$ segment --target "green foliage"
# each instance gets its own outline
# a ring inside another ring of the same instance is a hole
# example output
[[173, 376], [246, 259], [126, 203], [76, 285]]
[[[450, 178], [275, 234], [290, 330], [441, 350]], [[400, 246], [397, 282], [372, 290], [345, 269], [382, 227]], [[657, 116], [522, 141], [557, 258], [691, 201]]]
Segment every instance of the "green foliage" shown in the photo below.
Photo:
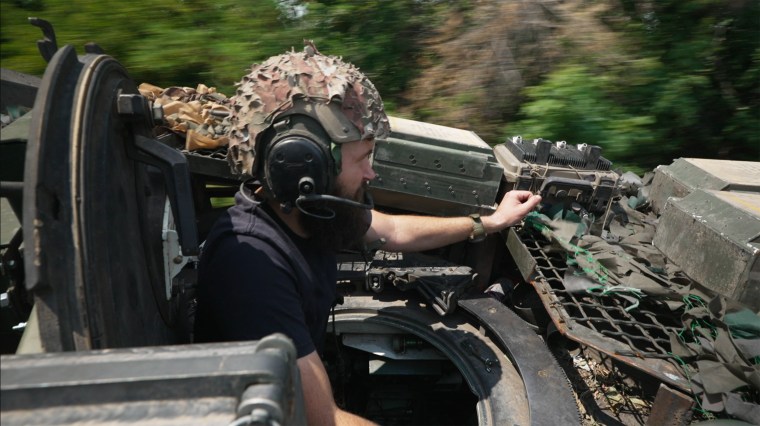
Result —
[[283, 25], [275, 0], [253, 0], [244, 2], [228, 0], [192, 0], [159, 2], [102, 0], [97, 2], [80, 0], [64, 1], [47, 0], [33, 13], [18, 2], [2, 1], [2, 66], [24, 72], [41, 75], [45, 65], [37, 52], [34, 42], [41, 35], [38, 29], [26, 23], [27, 16], [36, 15], [54, 24], [59, 45], [71, 44], [82, 54], [84, 44], [94, 40], [109, 54], [123, 63], [137, 83], [146, 81], [160, 86], [183, 85], [194, 86], [200, 83], [219, 87], [220, 91], [227, 93], [233, 91], [233, 85], [252, 63], [301, 44], [300, 38]]
[[305, 13], [298, 23], [305, 37], [313, 39], [321, 52], [345, 57], [364, 71], [380, 91], [386, 103], [394, 103], [393, 99], [401, 95], [409, 83], [421, 71], [415, 65], [421, 42], [434, 21], [437, 2], [431, 1], [407, 0], [385, 1], [322, 0], [303, 2]]
[[552, 140], [565, 140], [571, 144], [587, 143], [601, 146], [606, 157], [622, 161], [632, 152], [646, 152], [659, 148], [655, 132], [650, 129], [655, 117], [644, 115], [632, 115], [618, 104], [608, 97], [607, 93], [614, 92], [615, 88], [607, 78], [593, 76], [587, 67], [582, 65], [568, 65], [551, 73], [542, 85], [530, 87], [526, 90], [526, 97], [531, 100], [520, 109], [526, 118], [507, 127], [508, 135], [520, 135], [530, 139], [540, 137]]
[[554, 140], [563, 139], [573, 143], [585, 142], [602, 146], [604, 155], [618, 162], [634, 163], [646, 168], [671, 161], [680, 156], [760, 161], [760, 24], [760, 7], [758, 2], [735, 2], [729, 5], [717, 0], [690, 1], [629, 1], [613, 22], [623, 22], [613, 28], [624, 41], [618, 48], [626, 59], [612, 65], [599, 63], [592, 58], [580, 66], [572, 58], [549, 74], [541, 84], [524, 90], [528, 101], [519, 112], [519, 120], [506, 128], [509, 134], [523, 133], [525, 137], [541, 137]]
[[35, 40], [41, 38], [40, 30], [27, 23], [27, 16], [36, 15], [54, 24], [59, 45], [71, 44], [82, 54], [84, 43], [94, 40], [109, 54], [125, 65], [137, 83], [145, 81], [163, 87], [178, 85], [194, 86], [200, 83], [216, 87], [223, 93], [231, 94], [236, 83], [251, 64], [293, 48], [301, 50], [304, 39], [313, 39], [323, 53], [343, 56], [364, 70], [393, 105], [392, 96], [401, 92], [416, 74], [417, 67], [405, 65], [413, 62], [419, 38], [424, 32], [426, 17], [432, 13], [435, 2], [415, 1], [313, 1], [309, 2], [265, 0], [236, 1], [230, 0], [172, 0], [157, 3], [144, 0], [118, 1], [2, 0], [2, 67], [41, 76], [45, 65], [36, 49]]
[[[604, 155], [619, 163], [648, 168], [680, 156], [760, 160], [760, 1], [738, 1], [626, 0], [600, 9], [595, 19], [615, 37], [599, 37], [599, 49], [587, 47], [594, 34], [571, 33], [552, 42], [566, 54], [540, 77], [525, 74], [523, 80], [542, 83], [524, 90], [524, 105], [515, 115], [497, 100], [481, 103], [482, 91], [455, 92], [444, 108], [474, 110], [484, 118], [509, 122], [505, 134], [602, 145]], [[0, 66], [40, 76], [46, 67], [34, 42], [42, 37], [39, 29], [27, 24], [27, 16], [39, 16], [55, 26], [59, 45], [71, 44], [82, 54], [84, 44], [93, 40], [127, 67], [134, 80], [162, 86], [208, 84], [229, 95], [250, 64], [292, 48], [302, 49], [302, 39], [312, 39], [323, 53], [343, 56], [368, 74], [382, 94], [389, 112], [397, 105], [414, 103], [417, 118], [432, 117], [435, 106], [430, 100], [421, 103], [404, 95], [422, 72], [422, 64], [433, 67], [441, 59], [431, 47], [439, 35], [435, 31], [447, 17], [482, 13], [479, 3], [436, 0], [246, 0], [168, 0], [164, 2], [100, 0], [0, 0]], [[567, 10], [583, 10], [583, 4]], [[494, 130], [472, 129], [480, 133]]]

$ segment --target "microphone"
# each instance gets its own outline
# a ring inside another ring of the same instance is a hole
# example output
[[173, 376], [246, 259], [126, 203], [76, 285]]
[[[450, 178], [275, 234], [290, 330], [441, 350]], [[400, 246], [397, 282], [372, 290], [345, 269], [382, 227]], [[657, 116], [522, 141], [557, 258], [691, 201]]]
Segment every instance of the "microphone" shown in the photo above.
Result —
[[313, 194], [314, 184], [313, 180], [309, 177], [303, 177], [299, 182], [299, 196], [295, 201], [297, 208], [303, 213], [310, 216], [321, 219], [328, 220], [335, 217], [335, 212], [327, 207], [322, 207], [320, 212], [307, 211], [307, 204], [322, 201], [332, 202], [358, 208], [367, 209], [374, 209], [374, 201], [368, 191], [364, 191], [364, 202], [360, 202], [336, 196], [323, 194]]

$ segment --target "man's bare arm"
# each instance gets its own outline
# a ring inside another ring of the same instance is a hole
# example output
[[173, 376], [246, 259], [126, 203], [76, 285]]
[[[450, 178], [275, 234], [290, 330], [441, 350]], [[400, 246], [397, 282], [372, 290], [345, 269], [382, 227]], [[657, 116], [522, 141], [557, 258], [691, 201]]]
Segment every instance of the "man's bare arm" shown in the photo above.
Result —
[[315, 351], [297, 360], [300, 373], [308, 424], [313, 425], [344, 425], [348, 426], [375, 425], [372, 422], [338, 408], [335, 403], [327, 374], [320, 358]]
[[[444, 217], [397, 215], [390, 215], [372, 211], [372, 224], [365, 237], [365, 241], [374, 241], [384, 237], [387, 243], [381, 247], [385, 250], [398, 251], [422, 251], [440, 247], [466, 239], [472, 232], [472, 219], [468, 217]], [[486, 233], [497, 232], [518, 222], [540, 202], [541, 196], [533, 195], [528, 191], [509, 191], [503, 198], [496, 211], [492, 215], [481, 217]]]

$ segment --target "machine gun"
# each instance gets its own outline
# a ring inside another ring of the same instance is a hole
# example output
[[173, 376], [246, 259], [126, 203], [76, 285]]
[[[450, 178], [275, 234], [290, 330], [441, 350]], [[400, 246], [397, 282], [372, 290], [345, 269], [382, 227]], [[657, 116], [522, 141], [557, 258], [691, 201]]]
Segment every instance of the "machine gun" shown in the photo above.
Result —
[[443, 316], [453, 313], [460, 297], [472, 286], [477, 275], [470, 267], [459, 265], [431, 256], [419, 253], [404, 253], [377, 251], [372, 260], [368, 263], [355, 260], [347, 260], [338, 264], [339, 280], [349, 280], [362, 282], [364, 290], [376, 293], [380, 293], [390, 286], [394, 287], [401, 291], [417, 290], [436, 313]]

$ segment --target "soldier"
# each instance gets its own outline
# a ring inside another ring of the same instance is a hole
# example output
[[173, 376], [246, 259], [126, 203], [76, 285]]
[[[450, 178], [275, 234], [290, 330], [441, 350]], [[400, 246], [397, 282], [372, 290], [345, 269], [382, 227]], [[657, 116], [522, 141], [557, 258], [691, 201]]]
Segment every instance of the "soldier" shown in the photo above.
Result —
[[509, 191], [493, 214], [483, 218], [389, 215], [373, 210], [365, 188], [376, 176], [370, 164], [376, 139], [386, 138], [390, 128], [379, 93], [363, 73], [339, 58], [321, 54], [311, 44], [305, 52], [281, 54], [253, 67], [242, 80], [234, 97], [228, 159], [234, 172], [249, 178], [236, 195], [236, 203], [217, 222], [207, 238], [201, 258], [195, 336], [198, 341], [256, 340], [275, 332], [284, 333], [295, 342], [308, 421], [312, 425], [370, 423], [336, 407], [321, 357], [329, 313], [336, 299], [336, 250], [383, 240], [383, 249], [391, 251], [424, 251], [471, 238], [477, 239], [515, 224], [539, 203], [540, 197], [527, 191]]

